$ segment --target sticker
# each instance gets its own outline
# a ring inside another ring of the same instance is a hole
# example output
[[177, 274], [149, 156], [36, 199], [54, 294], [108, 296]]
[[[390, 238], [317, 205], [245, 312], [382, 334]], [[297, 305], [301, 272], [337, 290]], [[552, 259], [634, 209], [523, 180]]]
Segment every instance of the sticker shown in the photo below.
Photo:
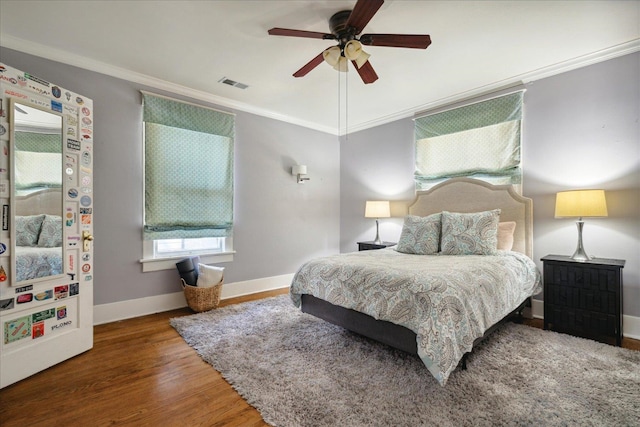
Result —
[[45, 332], [45, 326], [44, 322], [40, 322], [32, 325], [32, 338], [35, 339], [44, 336]]
[[18, 304], [21, 304], [31, 302], [33, 299], [33, 294], [31, 293], [25, 293], [27, 294], [22, 294], [17, 297], [16, 300]]
[[31, 316], [25, 316], [20, 318], [5, 322], [4, 327], [4, 343], [6, 344], [17, 341], [21, 339], [31, 337]]
[[73, 175], [73, 172], [74, 174], [73, 168], [69, 167], [65, 169], [66, 174], [69, 175]]
[[83, 193], [91, 193], [92, 191], [93, 190], [89, 187], [82, 187], [81, 190]]
[[0, 136], [4, 135], [7, 131], [5, 127], [3, 127], [5, 126], [0, 124]]
[[65, 223], [67, 227], [69, 227], [73, 225], [74, 221], [74, 216], [73, 212], [69, 212], [69, 210], [66, 214], [66, 221]]
[[89, 108], [85, 107], [83, 107], [81, 111], [84, 116], [89, 116], [91, 113]]
[[3, 282], [7, 280], [7, 276], [5, 271], [2, 265], [0, 265], [0, 282]]
[[71, 320], [67, 320], [67, 321], [59, 323], [59, 324], [51, 326], [51, 331], [62, 328], [68, 326], [69, 326], [73, 323]]
[[82, 206], [87, 207], [91, 205], [91, 197], [86, 195], [81, 197], [80, 202]]
[[84, 100], [80, 97], [78, 97], [80, 96], [76, 97], [76, 103], [80, 105], [83, 105], [84, 104]]
[[51, 100], [51, 110], [61, 113], [62, 113], [62, 103], [61, 103], [57, 101]]
[[40, 84], [48, 88], [49, 86], [50, 88], [50, 83], [44, 80], [25, 72], [23, 76], [32, 81]]
[[55, 317], [55, 309], [51, 308], [43, 311], [37, 312], [32, 314], [32, 322], [34, 323], [41, 322], [48, 319]]
[[72, 254], [70, 254], [69, 257], [69, 271], [72, 272], [75, 270], [75, 256]]
[[4, 204], [2, 208], [2, 230], [6, 232], [9, 228], [9, 205]]
[[92, 275], [86, 275], [84, 278], [85, 281], [91, 281], [92, 279]]
[[91, 269], [91, 265], [89, 264], [83, 264], [82, 266], [82, 270], [84, 273], [88, 273]]
[[82, 258], [82, 260], [86, 262], [90, 260], [90, 258], [91, 258], [89, 253], [83, 253]]
[[82, 186], [85, 187], [89, 186], [91, 183], [91, 177], [87, 175], [83, 175], [81, 179]]
[[68, 192], [68, 196], [71, 198], [76, 198], [78, 195], [78, 190], [74, 188], [70, 188]]
[[2, 243], [0, 243], [0, 254], [2, 254], [6, 252], [7, 248], [6, 244]]
[[68, 102], [69, 100], [70, 102], [71, 97], [71, 93], [68, 91], [65, 92], [65, 96]]
[[34, 297], [37, 301], [41, 301], [53, 298], [53, 290], [49, 289], [50, 290], [46, 290], [35, 295]]
[[58, 286], [54, 288], [55, 298], [57, 300], [65, 298], [67, 298], [69, 293], [68, 289], [69, 289], [68, 285], [64, 285], [62, 286]]
[[81, 224], [86, 225], [90, 225], [91, 223], [91, 215], [83, 215], [85, 214], [81, 215]]
[[79, 208], [80, 214], [92, 214], [92, 208]]
[[56, 317], [58, 321], [67, 317], [67, 311], [66, 306], [62, 306], [64, 307], [60, 307], [56, 308]]
[[82, 164], [86, 166], [89, 166], [91, 163], [91, 155], [90, 153], [85, 151], [85, 152], [82, 153]]
[[69, 138], [67, 140], [67, 147], [68, 149], [80, 151], [81, 149], [81, 145], [79, 141]]
[[8, 299], [0, 300], [0, 311], [7, 310], [14, 308], [14, 298], [10, 298]]
[[83, 117], [82, 120], [83, 124], [87, 125], [91, 125], [92, 124], [92, 120], [88, 117]]
[[28, 291], [33, 289], [33, 285], [27, 285], [22, 287], [16, 288], [15, 292], [16, 294], [22, 292]]
[[51, 91], [53, 96], [56, 98], [60, 98], [61, 96], [61, 90], [58, 86], [54, 86]]
[[69, 285], [69, 294], [70, 296], [74, 296], [79, 294], [79, 283], [73, 283]]

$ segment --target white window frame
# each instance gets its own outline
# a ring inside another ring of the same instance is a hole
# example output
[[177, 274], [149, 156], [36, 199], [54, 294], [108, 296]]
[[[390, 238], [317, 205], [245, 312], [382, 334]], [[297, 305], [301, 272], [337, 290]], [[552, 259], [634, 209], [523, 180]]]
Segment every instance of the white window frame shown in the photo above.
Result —
[[140, 260], [144, 272], [174, 269], [176, 268], [175, 264], [185, 258], [193, 256], [200, 256], [200, 262], [205, 264], [214, 263], [232, 262], [235, 252], [233, 249], [233, 238], [231, 236], [220, 238], [224, 239], [222, 251], [213, 252], [209, 250], [192, 251], [188, 250], [181, 252], [176, 252], [166, 256], [157, 255], [154, 250], [156, 240], [143, 240], [143, 259]]

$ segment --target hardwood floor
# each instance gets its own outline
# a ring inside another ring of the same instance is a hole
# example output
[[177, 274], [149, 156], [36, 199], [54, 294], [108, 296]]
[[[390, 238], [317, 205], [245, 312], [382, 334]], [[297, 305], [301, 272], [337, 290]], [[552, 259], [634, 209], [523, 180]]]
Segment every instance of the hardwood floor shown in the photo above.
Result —
[[[260, 414], [236, 393], [224, 379], [189, 347], [169, 324], [168, 319], [193, 313], [186, 308], [103, 325], [96, 326], [93, 349], [24, 380], [0, 390], [0, 424], [4, 427], [21, 426], [96, 426], [117, 425], [150, 426], [266, 426]], [[287, 293], [285, 289], [222, 301], [221, 306]], [[640, 341], [624, 338], [623, 347], [640, 350]], [[542, 320], [534, 319], [526, 322], [535, 327], [542, 327]]]

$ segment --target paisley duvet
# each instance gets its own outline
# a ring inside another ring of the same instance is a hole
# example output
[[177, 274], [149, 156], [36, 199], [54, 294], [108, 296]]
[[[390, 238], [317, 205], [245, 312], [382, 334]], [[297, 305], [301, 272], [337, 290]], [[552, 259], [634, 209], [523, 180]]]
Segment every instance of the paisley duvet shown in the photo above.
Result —
[[541, 291], [540, 273], [531, 259], [517, 252], [500, 251], [495, 255], [409, 255], [388, 249], [364, 251], [324, 257], [305, 263], [294, 276], [290, 289], [290, 295], [295, 305], [300, 308], [302, 294], [310, 294], [336, 305], [362, 312], [372, 317], [404, 326], [416, 333], [418, 354], [425, 365], [442, 386], [465, 353], [471, 350], [474, 340], [482, 336], [486, 330], [518, 307], [528, 297]]

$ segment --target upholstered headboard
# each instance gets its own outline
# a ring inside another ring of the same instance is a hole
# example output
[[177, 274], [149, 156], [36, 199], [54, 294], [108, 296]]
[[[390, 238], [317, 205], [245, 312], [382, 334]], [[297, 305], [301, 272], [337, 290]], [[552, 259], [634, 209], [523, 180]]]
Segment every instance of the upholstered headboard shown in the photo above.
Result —
[[41, 191], [35, 192], [25, 196], [20, 196], [16, 197], [15, 216], [23, 216], [45, 214], [61, 216], [62, 212], [62, 194], [60, 189], [47, 189]]
[[486, 182], [468, 178], [452, 178], [426, 191], [418, 192], [415, 201], [409, 207], [409, 214], [413, 215], [424, 216], [445, 211], [465, 213], [484, 211], [494, 209], [501, 209], [500, 222], [516, 221], [513, 250], [525, 254], [532, 259], [533, 253], [532, 212], [532, 200], [521, 196], [515, 192], [511, 185], [493, 185]]

